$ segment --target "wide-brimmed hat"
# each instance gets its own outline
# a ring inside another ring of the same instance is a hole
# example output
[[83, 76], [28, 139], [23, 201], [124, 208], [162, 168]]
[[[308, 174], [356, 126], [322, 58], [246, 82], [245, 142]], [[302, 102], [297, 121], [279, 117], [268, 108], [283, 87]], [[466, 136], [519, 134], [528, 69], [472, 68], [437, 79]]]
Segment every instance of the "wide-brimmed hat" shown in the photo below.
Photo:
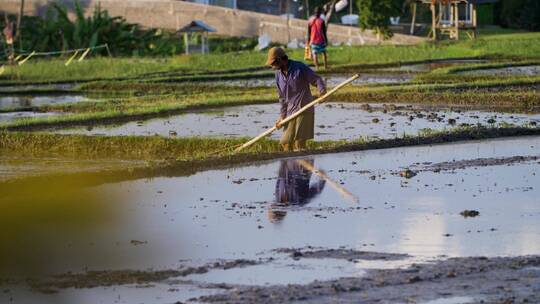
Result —
[[272, 47], [269, 51], [268, 53], [268, 57], [266, 63], [267, 66], [271, 66], [277, 59], [281, 59], [287, 56], [285, 52], [282, 48], [278, 47]]

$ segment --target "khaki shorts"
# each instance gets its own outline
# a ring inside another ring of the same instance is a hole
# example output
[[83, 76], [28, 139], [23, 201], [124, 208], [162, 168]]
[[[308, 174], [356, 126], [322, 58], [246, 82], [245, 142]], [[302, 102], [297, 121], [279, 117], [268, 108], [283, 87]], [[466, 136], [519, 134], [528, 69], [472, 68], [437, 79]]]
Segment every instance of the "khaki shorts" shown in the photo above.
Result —
[[280, 140], [280, 144], [291, 144], [295, 141], [306, 141], [314, 138], [314, 112], [304, 113], [293, 120], [287, 123], [284, 127], [284, 132]]

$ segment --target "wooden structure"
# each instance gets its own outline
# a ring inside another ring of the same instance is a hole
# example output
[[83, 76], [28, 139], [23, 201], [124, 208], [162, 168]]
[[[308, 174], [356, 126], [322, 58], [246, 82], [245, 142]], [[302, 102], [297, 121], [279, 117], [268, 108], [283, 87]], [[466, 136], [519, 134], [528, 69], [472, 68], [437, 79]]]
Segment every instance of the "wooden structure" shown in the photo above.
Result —
[[208, 32], [215, 32], [216, 30], [203, 22], [199, 20], [194, 20], [176, 32], [183, 35], [184, 39], [185, 53], [190, 54], [191, 53], [190, 48], [190, 36], [196, 34], [200, 35], [201, 42], [200, 47], [200, 53], [204, 54], [208, 53], [209, 49], [208, 42]]
[[411, 34], [413, 33], [416, 20], [417, 4], [425, 5], [429, 5], [432, 17], [432, 28], [430, 32], [429, 37], [434, 40], [447, 36], [451, 39], [459, 40], [460, 30], [466, 32], [470, 39], [475, 39], [477, 36], [478, 23], [477, 18], [477, 7], [482, 4], [499, 2], [497, 0], [414, 0], [412, 9], [413, 15], [411, 25]]

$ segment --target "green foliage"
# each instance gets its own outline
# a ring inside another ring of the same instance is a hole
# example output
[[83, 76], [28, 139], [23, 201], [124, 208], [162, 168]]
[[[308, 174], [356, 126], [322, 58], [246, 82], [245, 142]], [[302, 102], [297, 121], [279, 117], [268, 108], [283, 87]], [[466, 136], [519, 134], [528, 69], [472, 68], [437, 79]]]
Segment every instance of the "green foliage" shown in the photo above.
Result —
[[540, 1], [536, 0], [502, 0], [501, 7], [501, 17], [500, 17], [502, 25], [513, 28], [525, 29], [534, 31], [536, 30], [540, 30]]
[[[32, 50], [44, 52], [91, 47], [107, 43], [113, 55], [171, 55], [182, 49], [179, 40], [170, 33], [155, 29], [143, 30], [137, 25], [128, 23], [121, 17], [111, 17], [106, 10], [102, 10], [98, 4], [91, 17], [85, 17], [83, 8], [79, 2], [75, 2], [75, 20], [69, 20], [68, 8], [58, 3], [53, 3], [47, 10], [44, 18], [34, 17], [23, 17], [23, 36], [22, 48], [26, 50]], [[96, 51], [106, 54], [106, 50], [102, 49]]]
[[387, 39], [393, 36], [393, 34], [389, 28], [389, 17], [400, 15], [403, 0], [357, 0], [357, 4], [359, 8], [360, 12], [359, 25], [363, 30], [368, 29], [374, 30], [378, 37]]
[[232, 37], [228, 38], [220, 37], [215, 37], [209, 38], [209, 46], [211, 52], [217, 52], [221, 53], [228, 52], [232, 52], [248, 50], [253, 50], [258, 43], [257, 37], [241, 38], [243, 37]]

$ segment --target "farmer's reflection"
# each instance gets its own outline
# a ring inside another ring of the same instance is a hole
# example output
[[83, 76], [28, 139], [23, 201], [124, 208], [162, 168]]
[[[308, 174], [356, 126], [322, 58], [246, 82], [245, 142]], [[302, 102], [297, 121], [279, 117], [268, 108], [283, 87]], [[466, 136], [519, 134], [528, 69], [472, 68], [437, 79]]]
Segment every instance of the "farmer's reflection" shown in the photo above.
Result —
[[325, 185], [325, 180], [321, 179], [311, 185], [310, 181], [314, 170], [314, 160], [282, 160], [280, 166], [275, 192], [275, 203], [269, 208], [269, 219], [273, 222], [277, 222], [283, 219], [286, 215], [285, 207], [290, 206], [302, 206], [307, 204], [323, 190]]

